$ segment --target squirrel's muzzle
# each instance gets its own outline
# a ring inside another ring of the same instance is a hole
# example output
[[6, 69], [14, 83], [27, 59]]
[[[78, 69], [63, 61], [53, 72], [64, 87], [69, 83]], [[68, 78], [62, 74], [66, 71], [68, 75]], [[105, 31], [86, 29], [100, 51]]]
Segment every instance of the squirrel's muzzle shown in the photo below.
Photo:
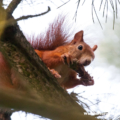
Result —
[[91, 62], [91, 60], [85, 60], [83, 64], [85, 66], [89, 65]]

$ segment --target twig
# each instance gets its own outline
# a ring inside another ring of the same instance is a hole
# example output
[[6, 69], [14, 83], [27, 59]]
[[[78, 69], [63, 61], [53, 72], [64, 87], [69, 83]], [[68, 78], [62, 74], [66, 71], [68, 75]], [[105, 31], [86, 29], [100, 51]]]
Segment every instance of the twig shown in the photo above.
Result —
[[118, 0], [119, 5], [120, 3], [120, 1]]
[[93, 6], [96, 16], [101, 27], [103, 29], [99, 19], [95, 8], [93, 3]]
[[93, 10], [93, 6], [94, 0], [92, 0], [92, 5], [91, 10], [92, 8], [91, 13], [92, 11], [92, 18], [94, 24], [95, 22], [94, 21]]
[[114, 30], [115, 20], [115, 11], [113, 11], [113, 28]]
[[106, 18], [106, 22], [107, 24], [107, 20], [108, 10], [108, 0], [106, 0], [107, 2], [107, 7]]
[[0, 22], [0, 30], [3, 26], [4, 24], [6, 28], [7, 27], [12, 24], [16, 23], [18, 21], [26, 19], [35, 17], [43, 15], [47, 13], [51, 10], [49, 6], [48, 5], [48, 10], [46, 12], [39, 14], [35, 15], [31, 15], [23, 16], [14, 20], [12, 19], [8, 19], [10, 20]]
[[116, 10], [116, 19], [117, 17], [117, 0], [115, 0]]
[[18, 5], [22, 0], [12, 0], [7, 9], [7, 11], [11, 16], [12, 14], [17, 7]]
[[107, 1], [108, 0], [106, 0], [104, 6], [103, 12], [103, 16], [104, 18], [105, 9]]
[[85, 0], [84, 0], [82, 4], [82, 6], [85, 2]]
[[43, 15], [47, 13], [51, 10], [49, 6], [48, 5], [48, 10], [47, 11], [40, 14], [32, 15], [23, 16], [19, 18], [15, 19], [15, 21], [19, 21], [25, 19], [31, 18]]
[[97, 102], [92, 105], [90, 105], [90, 107], [96, 105], [102, 101], [99, 101]]
[[114, 11], [114, 5], [112, 1], [113, 0], [109, 0], [112, 8], [113, 8]]
[[56, 6], [58, 6], [51, 0], [49, 0], [50, 2]]
[[103, 0], [101, 0], [101, 2], [99, 10], [100, 11]]
[[70, 0], [66, 2], [57, 8], [57, 9], [63, 6], [69, 2]]
[[80, 0], [78, 0], [78, 2], [75, 14], [74, 17], [76, 22], [76, 20], [77, 15], [79, 4], [80, 4]]
[[114, 30], [115, 20], [115, 14], [114, 5], [112, 0], [109, 0], [112, 8], [113, 8], [113, 28]]
[[93, 105], [95, 104], [89, 100], [89, 99], [82, 96], [77, 96], [84, 99], [88, 101]]
[[84, 105], [84, 108], [89, 108], [87, 109], [91, 110], [89, 106], [85, 103], [84, 102], [79, 100], [79, 104], [80, 102], [83, 107]]

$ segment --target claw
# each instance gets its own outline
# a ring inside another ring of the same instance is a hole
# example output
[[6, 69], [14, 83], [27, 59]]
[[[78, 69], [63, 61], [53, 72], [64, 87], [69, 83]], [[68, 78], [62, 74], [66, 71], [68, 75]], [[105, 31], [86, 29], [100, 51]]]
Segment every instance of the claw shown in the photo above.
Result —
[[71, 58], [72, 58], [70, 54], [68, 53], [66, 53], [62, 55], [61, 56], [63, 60], [63, 63], [68, 65], [69, 67], [71, 63], [72, 65], [73, 63], [73, 62]]

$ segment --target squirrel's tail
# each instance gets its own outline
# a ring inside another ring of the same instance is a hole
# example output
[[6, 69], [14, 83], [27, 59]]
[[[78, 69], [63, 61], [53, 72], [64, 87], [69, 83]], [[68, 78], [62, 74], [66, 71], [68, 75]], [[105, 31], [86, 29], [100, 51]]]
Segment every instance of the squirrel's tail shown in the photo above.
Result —
[[60, 17], [56, 17], [58, 18], [54, 20], [53, 23], [49, 24], [49, 26], [46, 32], [44, 32], [40, 33], [37, 37], [30, 37], [32, 38], [27, 40], [30, 42], [34, 49], [43, 50], [53, 50], [59, 46], [61, 46], [67, 43], [68, 43], [69, 33], [66, 29], [65, 26], [66, 28], [65, 21], [65, 17], [61, 16], [63, 17], [58, 16]]

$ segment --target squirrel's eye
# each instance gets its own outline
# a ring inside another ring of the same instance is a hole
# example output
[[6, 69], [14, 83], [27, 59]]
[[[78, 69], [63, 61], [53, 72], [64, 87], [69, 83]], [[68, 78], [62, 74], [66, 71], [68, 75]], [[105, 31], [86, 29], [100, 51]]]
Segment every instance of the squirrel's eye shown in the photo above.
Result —
[[79, 48], [77, 49], [82, 50], [83, 48], [83, 46], [81, 45], [77, 47]]

